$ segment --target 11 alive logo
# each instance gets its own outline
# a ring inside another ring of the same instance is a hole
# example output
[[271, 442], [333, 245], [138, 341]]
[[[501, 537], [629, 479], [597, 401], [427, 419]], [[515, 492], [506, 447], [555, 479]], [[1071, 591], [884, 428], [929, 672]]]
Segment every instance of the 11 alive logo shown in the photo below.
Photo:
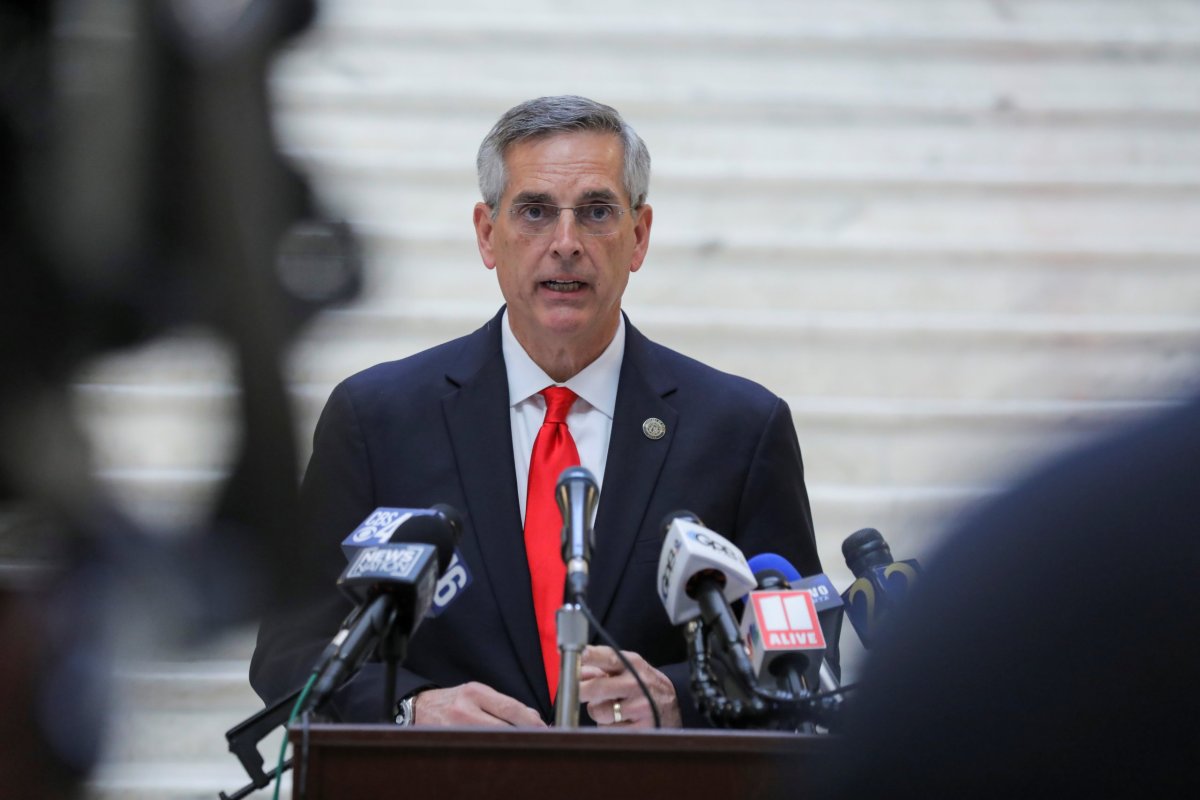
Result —
[[760, 646], [765, 650], [825, 649], [824, 634], [819, 626], [811, 592], [803, 590], [750, 593], [750, 599], [754, 605], [754, 618], [759, 628]]

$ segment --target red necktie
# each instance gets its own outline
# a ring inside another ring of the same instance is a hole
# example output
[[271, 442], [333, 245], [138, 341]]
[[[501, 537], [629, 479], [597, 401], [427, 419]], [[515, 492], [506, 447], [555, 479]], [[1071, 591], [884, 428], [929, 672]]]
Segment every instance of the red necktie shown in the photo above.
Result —
[[550, 386], [540, 392], [546, 401], [547, 408], [543, 424], [536, 437], [531, 456], [526, 503], [525, 530], [525, 544], [531, 579], [533, 600], [544, 664], [551, 700], [556, 696], [560, 659], [557, 647], [556, 615], [563, 602], [566, 569], [562, 557], [561, 539], [562, 519], [555, 497], [556, 484], [561, 473], [565, 468], [581, 465], [577, 449], [566, 423], [566, 416], [577, 395], [565, 387]]

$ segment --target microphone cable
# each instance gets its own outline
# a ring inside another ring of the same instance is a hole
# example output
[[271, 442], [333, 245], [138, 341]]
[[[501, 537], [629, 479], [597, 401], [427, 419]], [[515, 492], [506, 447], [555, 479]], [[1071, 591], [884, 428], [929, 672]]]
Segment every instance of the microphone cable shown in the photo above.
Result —
[[285, 726], [285, 732], [281, 746], [276, 770], [273, 800], [278, 800], [283, 773], [285, 769], [285, 757], [288, 740], [286, 730], [293, 723], [306, 701], [310, 691], [318, 677], [318, 673], [314, 671], [310, 676], [295, 704]]
[[591, 626], [599, 635], [600, 639], [614, 651], [624, 667], [633, 675], [639, 687], [649, 704], [653, 717], [655, 729], [661, 729], [661, 718], [658, 708], [647, 687], [640, 676], [623, 653], [614, 638], [608, 633], [594, 616], [586, 603], [578, 603], [579, 607]]
[[[748, 695], [747, 699], [729, 698], [721, 688], [712, 667], [708, 644], [707, 628], [697, 619], [685, 627], [685, 637], [689, 646], [689, 660], [693, 690], [697, 695], [703, 711], [715, 724], [745, 726], [760, 724], [780, 711], [807, 712], [803, 721], [816, 721], [828, 728], [834, 728], [841, 710], [843, 695], [858, 688], [858, 684], [847, 684], [828, 691], [806, 694], [800, 697], [761, 687], [753, 674], [743, 674], [721, 661], [741, 690]], [[810, 713], [816, 720], [807, 718]]]

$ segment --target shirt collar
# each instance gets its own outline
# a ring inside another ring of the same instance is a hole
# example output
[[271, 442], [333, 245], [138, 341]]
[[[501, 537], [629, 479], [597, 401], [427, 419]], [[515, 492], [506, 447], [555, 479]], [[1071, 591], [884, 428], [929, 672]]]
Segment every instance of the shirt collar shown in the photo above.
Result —
[[[577, 374], [562, 384], [573, 391], [591, 406], [612, 420], [614, 413], [625, 341], [625, 328], [624, 315], [620, 314], [618, 328], [611, 342], [599, 357]], [[513, 407], [535, 395], [547, 386], [557, 384], [530, 357], [511, 331], [506, 308], [501, 326], [502, 350], [508, 379], [510, 407]]]

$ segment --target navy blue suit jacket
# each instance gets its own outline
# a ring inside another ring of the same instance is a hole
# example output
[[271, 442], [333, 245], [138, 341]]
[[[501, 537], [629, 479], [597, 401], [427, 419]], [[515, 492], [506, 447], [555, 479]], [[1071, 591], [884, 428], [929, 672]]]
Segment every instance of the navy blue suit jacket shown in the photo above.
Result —
[[[269, 616], [263, 623], [251, 666], [251, 683], [268, 703], [298, 688], [351, 606], [334, 587], [345, 562], [339, 544], [376, 506], [423, 507], [446, 502], [460, 510], [465, 522], [460, 548], [474, 581], [436, 618], [425, 621], [414, 636], [397, 682], [397, 697], [426, 686], [451, 686], [475, 680], [522, 701], [551, 721], [553, 709], [541, 662], [515, 479], [506, 374], [498, 315], [476, 332], [405, 359], [378, 365], [346, 379], [334, 390], [317, 425], [312, 456], [301, 491], [302, 526], [297, 546], [306, 559], [304, 600]], [[662, 517], [673, 510], [690, 509], [710, 528], [731, 538], [745, 553], [776, 552], [791, 560], [805, 575], [820, 572], [799, 446], [787, 403], [755, 383], [720, 372], [652, 342], [629, 323], [603, 488], [595, 523], [596, 540], [588, 594], [590, 607], [623, 649], [635, 651], [665, 672], [675, 684], [686, 725], [700, 722], [690, 698], [683, 634], [670, 625], [655, 590]], [[383, 666], [369, 663], [333, 700], [334, 712], [344, 720], [378, 721], [382, 694]], [[643, 421], [652, 416], [665, 422], [666, 435], [654, 441], [642, 432]]]

